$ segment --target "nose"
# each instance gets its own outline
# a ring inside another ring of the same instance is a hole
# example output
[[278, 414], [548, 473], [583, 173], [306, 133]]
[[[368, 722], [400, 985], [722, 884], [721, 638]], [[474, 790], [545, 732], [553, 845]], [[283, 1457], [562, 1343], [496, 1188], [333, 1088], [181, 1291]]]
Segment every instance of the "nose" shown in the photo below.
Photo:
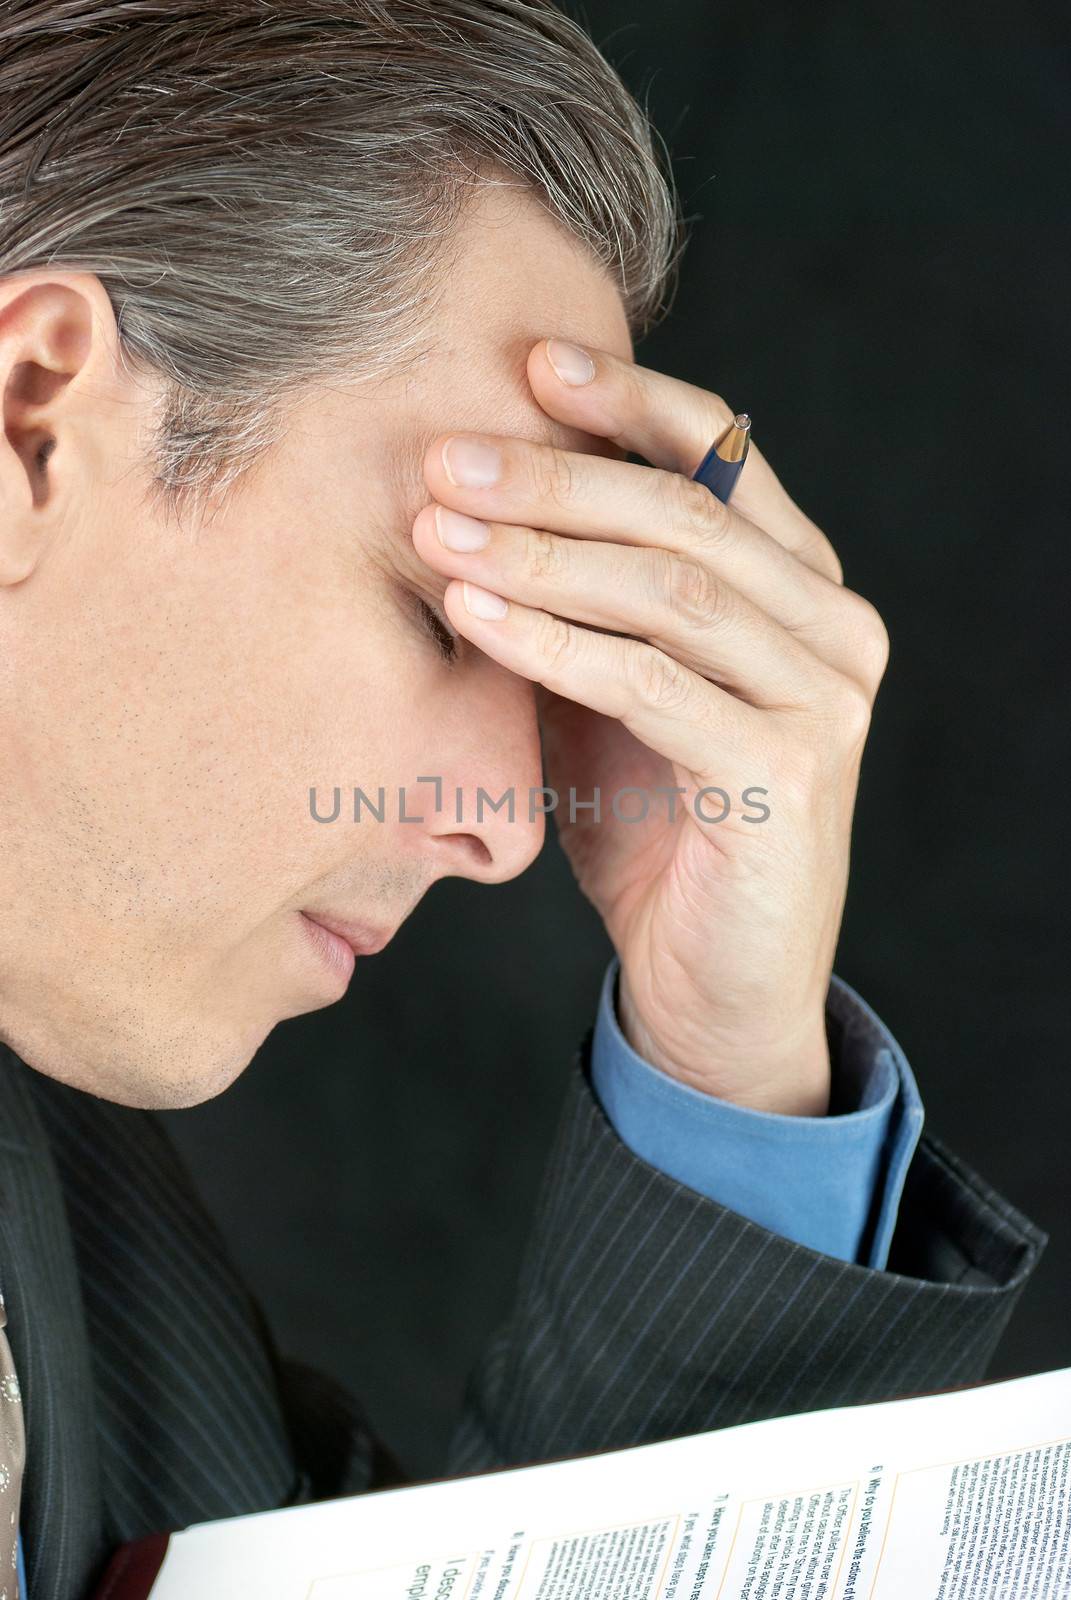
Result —
[[426, 775], [441, 780], [424, 784], [423, 830], [435, 877], [460, 876], [487, 883], [502, 883], [522, 873], [540, 853], [545, 837], [545, 796], [542, 787], [542, 761], [533, 686], [487, 661], [486, 691], [467, 703], [464, 722], [456, 729], [443, 756], [441, 773]]
[[[505, 882], [523, 872], [538, 855], [545, 838], [545, 822], [542, 813], [529, 818], [527, 786], [523, 792], [517, 790], [513, 821], [495, 814], [494, 821], [485, 817], [469, 822], [468, 807], [475, 809], [480, 797], [476, 788], [464, 794], [463, 823], [445, 829], [435, 837], [433, 856], [436, 877], [460, 876], [487, 883]], [[485, 792], [480, 808], [485, 811], [489, 803]], [[449, 806], [453, 809], [454, 799], [451, 795]]]

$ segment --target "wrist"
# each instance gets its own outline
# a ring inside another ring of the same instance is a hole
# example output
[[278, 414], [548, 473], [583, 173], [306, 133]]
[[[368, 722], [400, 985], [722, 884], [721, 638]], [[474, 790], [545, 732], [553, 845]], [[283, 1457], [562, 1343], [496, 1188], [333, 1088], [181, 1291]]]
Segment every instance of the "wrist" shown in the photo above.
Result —
[[626, 1041], [639, 1056], [674, 1079], [698, 1091], [750, 1109], [783, 1115], [821, 1117], [829, 1111], [831, 1070], [823, 1004], [796, 1021], [785, 1021], [774, 1034], [765, 1023], [763, 1029], [734, 1028], [731, 1038], [712, 1021], [704, 1031], [690, 1027], [688, 1040], [679, 1029], [653, 1029], [637, 1009], [623, 967], [618, 982], [617, 1018]]

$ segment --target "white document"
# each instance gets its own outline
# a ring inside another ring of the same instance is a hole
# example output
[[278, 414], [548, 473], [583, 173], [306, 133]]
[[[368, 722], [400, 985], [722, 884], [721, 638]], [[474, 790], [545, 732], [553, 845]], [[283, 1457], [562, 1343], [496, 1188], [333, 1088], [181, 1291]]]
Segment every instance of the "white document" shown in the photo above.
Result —
[[593, 1456], [200, 1525], [173, 1536], [152, 1595], [157, 1600], [499, 1600], [1067, 1600], [1071, 1595], [1071, 1369], [942, 1395], [804, 1414]]

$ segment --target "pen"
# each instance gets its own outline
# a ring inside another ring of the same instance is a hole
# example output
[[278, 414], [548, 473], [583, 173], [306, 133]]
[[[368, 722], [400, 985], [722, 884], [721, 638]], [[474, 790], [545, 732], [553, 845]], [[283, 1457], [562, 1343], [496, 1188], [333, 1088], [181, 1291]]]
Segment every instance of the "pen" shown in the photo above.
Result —
[[723, 504], [728, 502], [746, 459], [750, 438], [751, 418], [746, 412], [736, 415], [721, 435], [717, 438], [693, 475], [694, 480], [704, 483]]

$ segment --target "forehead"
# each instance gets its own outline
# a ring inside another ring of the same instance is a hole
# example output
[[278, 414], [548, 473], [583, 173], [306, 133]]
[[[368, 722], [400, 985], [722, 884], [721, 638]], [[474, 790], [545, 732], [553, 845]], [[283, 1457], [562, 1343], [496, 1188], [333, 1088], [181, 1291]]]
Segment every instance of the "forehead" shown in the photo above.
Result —
[[431, 498], [421, 471], [428, 446], [437, 436], [459, 431], [508, 435], [582, 452], [608, 454], [612, 447], [549, 416], [537, 403], [527, 380], [527, 359], [535, 343], [554, 335], [632, 359], [631, 339], [620, 295], [610, 276], [579, 243], [564, 232], [529, 194], [508, 189], [480, 192], [458, 222], [445, 247], [429, 291], [415, 351], [408, 352], [385, 377], [317, 389], [294, 439], [306, 485], [310, 454], [317, 450], [322, 472], [319, 512], [351, 542], [357, 521], [365, 554], [385, 556], [392, 568], [416, 566], [426, 574], [409, 541], [412, 519]]
[[405, 503], [417, 509], [429, 499], [421, 468], [428, 448], [435, 438], [454, 431], [506, 435], [565, 449], [594, 452], [604, 446], [601, 441], [550, 416], [537, 404], [528, 382], [526, 364], [531, 349], [544, 334], [536, 333], [497, 345], [478, 342], [462, 361], [439, 360], [429, 385], [422, 385], [419, 378], [411, 376], [394, 426], [386, 434], [381, 465], [385, 486]]
[[592, 448], [596, 441], [550, 417], [536, 402], [527, 380], [526, 364], [533, 345], [545, 337], [556, 336], [632, 359], [631, 339], [619, 292], [610, 276], [579, 242], [566, 233], [528, 192], [506, 185], [479, 190], [457, 226], [444, 254], [428, 316], [426, 337], [401, 379], [398, 408], [383, 464], [400, 493], [418, 493], [422, 485], [421, 461], [433, 437], [449, 431], [494, 432], [573, 449]]

